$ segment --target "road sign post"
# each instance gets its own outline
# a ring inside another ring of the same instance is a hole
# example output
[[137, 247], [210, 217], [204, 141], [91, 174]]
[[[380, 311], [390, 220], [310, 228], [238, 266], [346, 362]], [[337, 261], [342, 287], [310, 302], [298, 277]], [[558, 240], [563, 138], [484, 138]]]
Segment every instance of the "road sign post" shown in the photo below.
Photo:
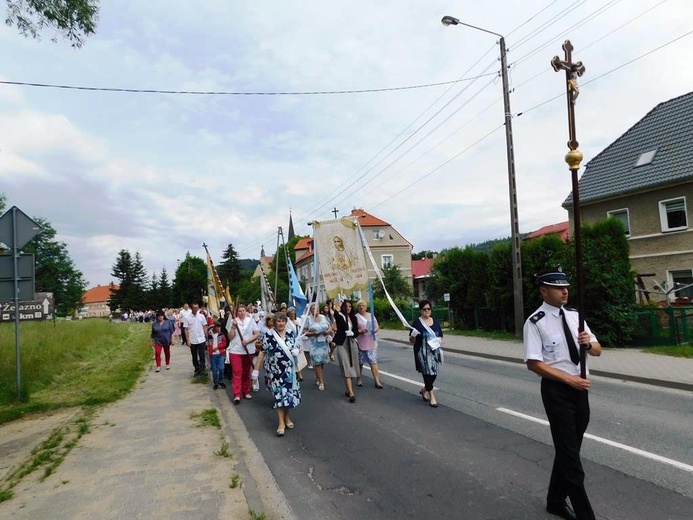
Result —
[[[18, 208], [14, 206], [0, 217], [0, 242], [4, 242], [13, 253], [14, 309], [20, 309], [20, 259], [21, 255], [20, 250], [41, 231], [41, 227]], [[21, 312], [14, 312], [15, 330], [16, 376], [17, 401], [21, 400], [21, 368], [19, 327]], [[32, 269], [31, 284], [33, 288], [34, 278]]]
[[447, 303], [448, 315], [448, 326], [449, 328], [453, 328], [451, 312], [450, 305], [450, 293], [444, 293], [443, 298], [446, 303]]

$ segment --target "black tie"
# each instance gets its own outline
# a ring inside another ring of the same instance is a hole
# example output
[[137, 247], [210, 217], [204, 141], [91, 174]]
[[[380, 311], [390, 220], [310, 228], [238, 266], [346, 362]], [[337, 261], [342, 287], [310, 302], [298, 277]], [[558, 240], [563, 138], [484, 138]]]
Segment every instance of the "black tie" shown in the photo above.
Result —
[[560, 309], [560, 315], [562, 319], [563, 326], [564, 332], [566, 339], [571, 360], [575, 365], [578, 365], [580, 361], [580, 356], [571, 331], [567, 323], [563, 309]]

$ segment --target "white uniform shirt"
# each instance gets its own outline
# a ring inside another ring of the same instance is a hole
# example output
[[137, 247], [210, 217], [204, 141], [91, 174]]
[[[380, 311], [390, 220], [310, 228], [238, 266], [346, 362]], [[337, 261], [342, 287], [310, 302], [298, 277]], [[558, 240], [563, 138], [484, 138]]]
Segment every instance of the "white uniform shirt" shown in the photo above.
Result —
[[251, 316], [247, 316], [242, 320], [239, 318], [234, 318], [232, 325], [233, 329], [236, 333], [230, 344], [228, 351], [232, 354], [253, 354], [257, 351], [254, 342], [249, 343], [244, 347], [238, 333], [239, 328], [245, 341], [249, 340], [258, 329], [257, 325]]
[[[580, 365], [575, 365], [571, 360], [559, 308], [543, 303], [541, 307], [525, 322], [523, 332], [525, 351], [524, 361], [535, 360], [542, 361], [551, 367], [556, 368], [571, 375], [580, 375]], [[577, 334], [579, 322], [578, 313], [574, 310], [564, 308], [564, 312], [569, 328], [573, 333], [573, 337], [578, 350]], [[590, 342], [598, 341], [585, 322], [585, 329], [590, 335]]]
[[184, 327], [188, 328], [187, 321], [192, 315], [192, 311], [189, 309], [182, 309], [180, 312], [180, 316]]
[[207, 318], [200, 312], [193, 314], [192, 313], [184, 318], [184, 319], [188, 333], [189, 340], [191, 344], [197, 344], [206, 343]]

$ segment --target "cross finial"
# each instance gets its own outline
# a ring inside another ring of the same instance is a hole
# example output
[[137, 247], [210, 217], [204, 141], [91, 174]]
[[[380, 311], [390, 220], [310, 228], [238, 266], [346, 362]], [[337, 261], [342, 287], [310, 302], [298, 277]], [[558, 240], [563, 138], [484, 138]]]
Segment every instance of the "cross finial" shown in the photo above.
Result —
[[550, 61], [554, 71], [565, 70], [567, 79], [570, 96], [570, 101], [574, 104], [579, 94], [579, 87], [577, 81], [577, 77], [581, 77], [585, 73], [585, 68], [582, 62], [580, 61], [573, 63], [572, 60], [572, 52], [574, 49], [570, 40], [566, 40], [562, 46], [565, 56], [565, 60], [561, 60], [559, 56], [554, 56], [554, 58]]
[[335, 206], [332, 211], [332, 212], [334, 215], [335, 220], [337, 217], [337, 215], [339, 211]]
[[[566, 75], [566, 84], [568, 111], [569, 129], [569, 140], [567, 144], [571, 151], [577, 151], [579, 144], [576, 137], [575, 116], [575, 102], [579, 94], [579, 87], [576, 79], [585, 73], [585, 67], [581, 61], [573, 62], [572, 52], [574, 49], [570, 40], [566, 40], [562, 45], [565, 55], [565, 59], [561, 60], [559, 56], [555, 56], [551, 61], [552, 68], [556, 71], [564, 70]], [[582, 156], [578, 161], [576, 156], [569, 162], [578, 169]]]

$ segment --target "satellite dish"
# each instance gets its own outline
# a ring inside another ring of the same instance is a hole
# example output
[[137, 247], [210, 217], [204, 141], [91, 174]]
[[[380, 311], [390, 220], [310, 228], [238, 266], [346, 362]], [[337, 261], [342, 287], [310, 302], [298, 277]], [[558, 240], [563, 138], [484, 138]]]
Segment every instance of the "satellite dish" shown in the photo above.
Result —
[[385, 232], [381, 230], [378, 233], [378, 237], [382, 239], [383, 238], [385, 237]]

